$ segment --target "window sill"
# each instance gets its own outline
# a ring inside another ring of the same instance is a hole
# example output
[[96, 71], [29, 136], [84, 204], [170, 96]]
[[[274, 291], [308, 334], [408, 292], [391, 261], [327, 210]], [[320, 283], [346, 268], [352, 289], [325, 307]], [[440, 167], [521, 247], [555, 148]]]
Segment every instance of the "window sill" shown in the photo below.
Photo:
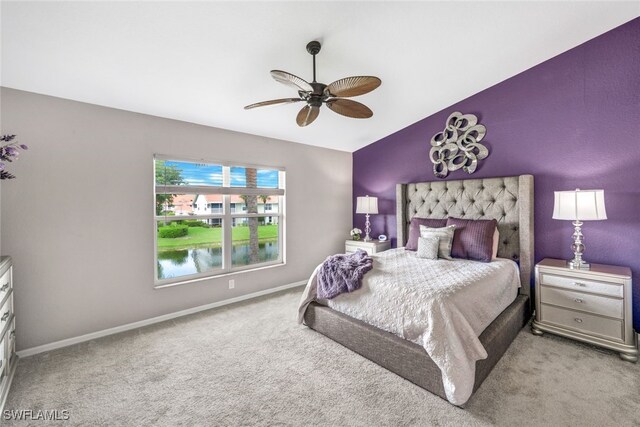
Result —
[[157, 284], [154, 287], [155, 290], [168, 288], [209, 280], [217, 279], [226, 277], [233, 276], [245, 273], [252, 272], [269, 269], [286, 266], [286, 262], [282, 262], [274, 264], [259, 266], [254, 268], [250, 268], [239, 270], [227, 272], [219, 274], [176, 281], [176, 282]]

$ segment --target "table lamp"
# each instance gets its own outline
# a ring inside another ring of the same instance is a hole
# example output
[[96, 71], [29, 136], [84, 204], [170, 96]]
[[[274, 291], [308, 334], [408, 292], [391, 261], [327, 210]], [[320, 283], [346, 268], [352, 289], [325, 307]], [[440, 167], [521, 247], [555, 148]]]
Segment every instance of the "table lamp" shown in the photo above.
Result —
[[574, 191], [555, 191], [554, 209], [552, 218], [562, 220], [572, 220], [574, 227], [572, 250], [574, 253], [574, 258], [568, 262], [568, 267], [576, 269], [589, 269], [591, 266], [582, 259], [585, 247], [583, 243], [583, 235], [581, 229], [583, 222], [581, 221], [603, 220], [607, 219], [604, 197], [604, 190], [583, 190], [577, 189]]
[[369, 216], [371, 214], [378, 214], [378, 201], [377, 197], [369, 197], [368, 195], [364, 197], [357, 197], [357, 201], [356, 214], [366, 214], [365, 231], [365, 236], [364, 241], [366, 242], [371, 241], [370, 233], [371, 231]]

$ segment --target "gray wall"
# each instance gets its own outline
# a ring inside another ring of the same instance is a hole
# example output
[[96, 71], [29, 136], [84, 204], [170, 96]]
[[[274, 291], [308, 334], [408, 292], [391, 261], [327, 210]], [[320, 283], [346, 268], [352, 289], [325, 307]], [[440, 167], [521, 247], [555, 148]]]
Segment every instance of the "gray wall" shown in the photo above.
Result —
[[[2, 88], [3, 132], [16, 134], [30, 148], [12, 167], [18, 179], [3, 182], [1, 227], [2, 253], [14, 257], [17, 345], [20, 350], [306, 279], [316, 265], [328, 255], [342, 250], [351, 225], [351, 154], [149, 116], [20, 91]], [[234, 161], [285, 167], [287, 172], [287, 266], [235, 275], [235, 289], [228, 290], [228, 277], [157, 290], [153, 289], [154, 260], [153, 249], [153, 171], [152, 157], [155, 152], [179, 157]]]

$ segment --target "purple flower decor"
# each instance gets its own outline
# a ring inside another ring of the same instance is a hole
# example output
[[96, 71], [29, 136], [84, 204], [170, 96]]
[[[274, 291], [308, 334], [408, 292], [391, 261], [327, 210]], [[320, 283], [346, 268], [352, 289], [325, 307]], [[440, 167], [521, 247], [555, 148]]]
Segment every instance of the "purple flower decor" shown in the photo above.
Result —
[[17, 159], [20, 153], [20, 150], [27, 150], [28, 146], [24, 144], [18, 144], [17, 142], [13, 142], [16, 136], [17, 135], [4, 135], [0, 137], [0, 180], [11, 179], [15, 178], [14, 175], [5, 170], [6, 166], [6, 162], [11, 162]]

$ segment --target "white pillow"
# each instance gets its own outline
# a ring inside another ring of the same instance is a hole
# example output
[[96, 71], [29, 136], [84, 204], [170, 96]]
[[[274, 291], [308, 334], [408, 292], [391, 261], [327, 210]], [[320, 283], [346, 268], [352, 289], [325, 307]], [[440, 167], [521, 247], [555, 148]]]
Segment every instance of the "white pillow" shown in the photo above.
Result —
[[492, 260], [495, 260], [497, 257], [498, 248], [499, 244], [499, 232], [497, 226], [496, 226], [493, 237], [492, 257]]
[[419, 237], [418, 242], [416, 254], [417, 257], [421, 258], [434, 260], [438, 259], [439, 243], [440, 238], [436, 237]]
[[452, 242], [456, 225], [451, 225], [439, 228], [433, 228], [422, 225], [420, 225], [420, 233], [421, 237], [430, 238], [439, 238], [439, 244], [438, 257], [450, 260], [452, 260], [451, 254]]

